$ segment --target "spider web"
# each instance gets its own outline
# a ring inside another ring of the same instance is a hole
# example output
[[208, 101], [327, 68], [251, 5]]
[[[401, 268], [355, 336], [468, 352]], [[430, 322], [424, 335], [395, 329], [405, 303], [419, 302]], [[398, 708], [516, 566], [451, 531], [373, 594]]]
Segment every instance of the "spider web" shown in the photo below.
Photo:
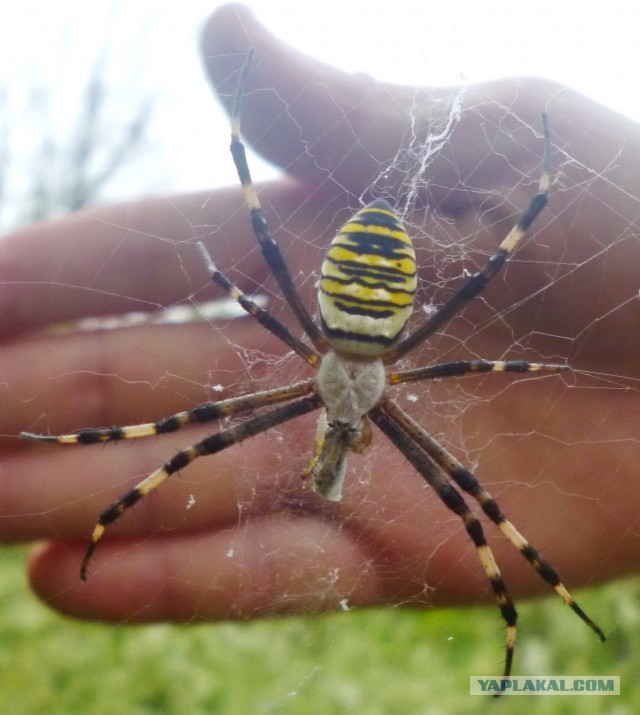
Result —
[[[617, 155], [589, 166], [555, 143], [551, 203], [495, 283], [427, 345], [403, 361], [403, 366], [472, 358], [567, 362], [575, 369], [569, 375], [538, 378], [494, 375], [405, 386], [394, 390], [395, 399], [483, 481], [518, 528], [556, 564], [557, 541], [569, 542], [575, 552], [593, 530], [610, 535], [599, 551], [559, 563], [561, 573], [581, 573], [580, 583], [595, 583], [610, 576], [610, 562], [638, 542], [637, 518], [625, 508], [628, 468], [640, 455], [637, 428], [638, 379], [621, 360], [637, 330], [637, 285], [625, 292], [616, 281], [616, 270], [639, 253], [638, 237], [626, 211], [638, 203], [616, 184]], [[299, 479], [313, 451], [313, 415], [255, 439], [258, 446], [241, 445], [183, 472], [123, 519], [120, 535], [135, 532], [132, 522], [162, 513], [147, 539], [188, 530], [213, 550], [225, 543], [224, 555], [230, 562], [280, 565], [299, 558], [302, 577], [279, 582], [264, 613], [270, 615], [303, 608], [349, 610], [367, 588], [373, 571], [384, 580], [394, 606], [450, 602], [463, 581], [471, 599], [490, 598], [483, 575], [459, 520], [445, 509], [398, 453], [376, 432], [372, 449], [351, 457], [344, 504], [322, 504]], [[205, 236], [215, 247], [214, 258], [235, 282], [290, 325], [295, 324], [253, 246], [238, 256], [236, 229], [246, 214], [236, 191], [233, 206], [220, 220], [209, 211], [216, 195], [194, 202], [189, 211], [175, 203], [175, 221], [187, 226], [191, 237], [178, 243], [168, 231], [140, 234], [131, 222], [107, 227], [121, 232], [121, 244], [112, 247], [82, 288], [52, 278], [33, 289], [108, 296], [117, 316], [57, 327], [64, 337], [70, 328], [85, 331], [94, 346], [93, 359], [69, 372], [53, 365], [46, 381], [67, 381], [99, 393], [105, 424], [154, 420], [204, 401], [284, 384], [309, 374], [304, 365], [245, 319], [228, 318], [222, 305], [203, 308], [215, 293], [189, 255], [196, 240]], [[278, 206], [265, 188], [259, 192], [271, 226], [308, 305], [316, 286], [321, 258], [336, 228], [372, 196], [387, 198], [398, 208], [414, 241], [421, 274], [413, 325], [432, 312], [488, 258], [535, 190], [539, 174], [540, 130], [513, 107], [462, 89], [442, 98], [413, 97], [410, 126], [392, 157], [379, 161], [374, 179], [356, 193], [344, 184], [342, 171], [329, 169], [315, 192], [294, 208]], [[77, 496], [62, 495], [58, 505], [42, 509], [41, 517], [53, 527], [59, 509], [83, 513], [82, 502], [99, 494], [106, 504], [171, 455], [210, 430], [185, 430], [167, 438], [95, 450], [93, 458], [114, 475], [110, 483]], [[144, 298], [115, 279], [118, 252], [132, 243], [165, 259], [162, 280], [176, 280], [175, 300]], [[453, 148], [462, 120], [473, 122], [486, 139], [477, 165], [490, 164], [491, 183], [459, 161]], [[492, 538], [491, 543], [514, 594], [531, 590], [535, 581], [509, 545]], [[277, 525], [312, 518], [318, 540], [305, 557], [318, 563], [311, 586], [300, 548]], [[155, 331], [166, 331], [167, 313], [129, 315], [144, 308], [174, 311], [188, 306], [205, 320], [189, 324], [179, 315], [171, 336], [149, 347]], [[360, 579], [342, 580], [350, 561], [329, 556], [346, 543], [366, 558]], [[70, 395], [62, 430], [98, 425], [75, 421], [77, 412], [86, 412], [86, 395]], [[262, 547], [249, 556], [246, 535], [258, 521], [266, 525]], [[15, 401], [46, 401], [46, 390], [27, 397], [11, 384], [8, 390]], [[204, 588], [200, 617], [208, 617], [217, 591]], [[586, 214], [594, 218], [575, 246], [575, 223]], [[29, 429], [49, 430], [53, 415], [44, 412]], [[254, 572], [247, 568], [238, 595], [253, 588]], [[123, 552], [103, 558], [96, 568], [107, 571]], [[307, 145], [303, 155], [322, 168], [322, 159]], [[87, 222], [100, 231], [105, 221], [96, 213]], [[283, 106], [283, 118], [296, 122], [292, 108]], [[206, 493], [221, 479], [214, 502]], [[600, 227], [623, 224], [613, 236]], [[319, 231], [328, 214], [333, 226]], [[602, 201], [602, 186], [614, 200]]]
[[[551, 207], [496, 281], [500, 290], [488, 291], [415, 356], [403, 361], [408, 365], [459, 359], [522, 359], [572, 364], [575, 371], [569, 378], [515, 379], [499, 376], [422, 383], [395, 390], [399, 402], [484, 480], [516, 523], [520, 499], [524, 515], [532, 507], [542, 515], [551, 501], [570, 512], [577, 500], [589, 502], [592, 518], [611, 518], [620, 534], [620, 515], [608, 514], [607, 491], [598, 490], [586, 474], [571, 465], [585, 443], [603, 442], [601, 461], [615, 471], [623, 453], [637, 445], [635, 436], [623, 434], [629, 393], [636, 391], [636, 382], [614, 371], [595, 370], [585, 357], [591, 343], [608, 334], [607, 324], [626, 311], [634, 295], [609, 300], [606, 283], [595, 289], [589, 276], [591, 264], [603, 262], [596, 275], [605, 283], [606, 263], [633, 238], [627, 231], [618, 236], [587, 236], [580, 257], [564, 236], [555, 234], [560, 246], [539, 245], [541, 232], [559, 218], [565, 194], [584, 207], [598, 198], [593, 188], [604, 176], [577, 164], [566, 151], [555, 151]], [[463, 88], [425, 113], [416, 98], [410, 128], [395, 156], [381, 163], [376, 179], [360, 195], [347, 197], [346, 207], [336, 211], [336, 227], [371, 195], [394, 200], [415, 242], [419, 264], [423, 270], [413, 324], [431, 312], [485, 261], [536, 188], [537, 161], [528, 161], [526, 170], [517, 167], [518, 152], [531, 154], [532, 137], [540, 147], [539, 129], [523, 121], [509, 106], [492, 108], [495, 116], [488, 120], [484, 103], [474, 105]], [[283, 384], [306, 373], [296, 358], [273, 350], [273, 341], [244, 320], [232, 326], [226, 321], [209, 318], [200, 331], [211, 336], [212, 347], [199, 358], [200, 370], [191, 367], [197, 350], [180, 350], [179, 367], [164, 365], [156, 358], [152, 379], [127, 375], [126, 359], [96, 372], [120, 384], [118, 391], [164, 394], [159, 403], [187, 409], [191, 403]], [[272, 510], [308, 508], [307, 500], [288, 494], [312, 452], [311, 419], [308, 425], [284, 427], [259, 440], [277, 444], [267, 470], [256, 466], [244, 447], [234, 448], [232, 460], [239, 475], [252, 472], [253, 488], [239, 500], [240, 522], [266, 510], [265, 499]], [[495, 188], [488, 190], [471, 175], [463, 175], [445, 152], [463, 114], [480, 124], [489, 144], [510, 142], [516, 147], [515, 156], [494, 154], [503, 170]], [[300, 224], [297, 215], [281, 216], [265, 203], [273, 233], [282, 244], [297, 283], [306, 297], [314, 289], [322, 256], [333, 231], [318, 232], [314, 222], [302, 234], [290, 226]], [[180, 215], [197, 236], [214, 236], [217, 255], [225, 255], [224, 268], [240, 286], [257, 294], [277, 316], [292, 324], [291, 318], [269, 276], [255, 280], [255, 267], [245, 268], [247, 257], [234, 258], [235, 238], [225, 226], [199, 222], [200, 206], [193, 215]], [[574, 304], [595, 299], [595, 309], [576, 316], [564, 333], [549, 328], [565, 317], [547, 313], [558, 308], [554, 294], [568, 282], [576, 288], [566, 309], [577, 314]], [[174, 245], [176, 274], [188, 287], [185, 301], [202, 314], [209, 293], [200, 276], [194, 278], [182, 263], [182, 246]], [[459, 522], [430, 496], [425, 518], [437, 525], [446, 544], [456, 531], [464, 542]], [[592, 416], [589, 398], [610, 395], [608, 411], [584, 422], [578, 434], [574, 424], [562, 424], [559, 415], [580, 413]], [[378, 458], [375, 453], [352, 457], [349, 479], [367, 486]], [[429, 574], [429, 553], [420, 550], [421, 574], [406, 602], [423, 599], [426, 592], [437, 588]], [[393, 500], [398, 486], [390, 482], [372, 502], [365, 491], [360, 498], [379, 519], [387, 518], [379, 503]], [[138, 324], [144, 317], [130, 315], [123, 319], [104, 318], [78, 327], [91, 331]], [[395, 469], [408, 473], [407, 498], [426, 489], [400, 456], [386, 456]], [[455, 570], [482, 580], [471, 549], [463, 545]], [[450, 185], [434, 185], [432, 162], [445, 159], [456, 181]], [[169, 530], [198, 511], [199, 497], [190, 491]], [[222, 341], [236, 357], [229, 368], [215, 353], [214, 343]], [[168, 452], [193, 440], [190, 435], [173, 436]], [[161, 417], [167, 408], [155, 415], [143, 407], [136, 418], [142, 421]], [[145, 242], [172, 243], [168, 236], [150, 235]], [[264, 471], [281, 474], [278, 481], [256, 477]], [[123, 242], [136, 240], [135, 233], [123, 226]], [[379, 450], [390, 451], [381, 435], [374, 436]], [[174, 307], [150, 321], [169, 321]], [[543, 531], [534, 541], [550, 551]], [[94, 285], [108, 282], [110, 277], [95, 276]], [[296, 269], [295, 260], [301, 260], [311, 271]], [[180, 475], [181, 493], [191, 477]], [[245, 211], [240, 204], [229, 224]], [[251, 247], [248, 258], [255, 258], [259, 249]], [[132, 445], [123, 445], [121, 451], [137, 449]], [[228, 306], [215, 304], [214, 309], [224, 311]], [[327, 185], [336, 180], [327, 172]], [[577, 191], [575, 174], [581, 177]]]

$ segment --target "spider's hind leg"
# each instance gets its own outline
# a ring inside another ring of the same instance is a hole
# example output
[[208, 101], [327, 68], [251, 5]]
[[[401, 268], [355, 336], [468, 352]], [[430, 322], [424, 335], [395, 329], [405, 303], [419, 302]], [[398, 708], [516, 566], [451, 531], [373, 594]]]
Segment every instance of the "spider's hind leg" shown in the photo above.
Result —
[[564, 601], [599, 637], [601, 641], [606, 640], [604, 633], [579, 605], [561, 581], [557, 571], [527, 540], [504, 515], [495, 499], [479, 482], [473, 473], [468, 470], [408, 415], [394, 404], [387, 402], [384, 409], [439, 467], [465, 492], [471, 495], [479, 504], [483, 511], [537, 572], [541, 578], [553, 587], [556, 592]]
[[370, 417], [414, 467], [435, 492], [446, 507], [459, 517], [474, 545], [479, 559], [488, 580], [506, 626], [505, 663], [503, 677], [508, 677], [511, 672], [516, 641], [517, 611], [485, 536], [481, 523], [470, 510], [461, 495], [440, 470], [439, 466], [425, 452], [397, 415], [405, 415], [387, 400], [369, 412]]

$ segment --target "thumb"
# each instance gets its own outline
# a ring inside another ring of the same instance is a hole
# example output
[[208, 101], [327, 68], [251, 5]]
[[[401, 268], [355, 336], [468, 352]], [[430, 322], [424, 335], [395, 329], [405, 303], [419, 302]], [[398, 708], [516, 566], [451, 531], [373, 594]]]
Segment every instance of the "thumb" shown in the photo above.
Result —
[[[285, 44], [259, 23], [245, 6], [225, 5], [210, 17], [202, 37], [202, 53], [209, 79], [227, 111], [231, 111], [240, 73], [250, 48], [255, 49], [255, 56], [243, 89], [242, 133], [249, 143], [267, 159], [295, 177], [326, 189], [362, 196], [377, 181], [377, 189], [398, 197], [417, 188], [418, 205], [435, 202], [441, 212], [457, 215], [469, 205], [469, 194], [513, 187], [523, 175], [529, 175], [540, 162], [541, 113], [559, 88], [547, 80], [528, 78], [498, 80], [468, 87], [414, 87], [378, 82], [366, 75], [344, 73]], [[428, 165], [429, 200], [422, 189]]]
[[362, 74], [347, 74], [310, 57], [279, 40], [257, 21], [246, 7], [227, 4], [217, 10], [208, 21], [202, 37], [202, 55], [209, 78], [226, 110], [231, 111], [240, 71], [250, 48], [255, 49], [255, 57], [243, 87], [242, 133], [249, 143], [267, 159], [298, 178], [317, 185], [329, 183], [356, 194], [361, 193], [396, 155], [410, 126], [409, 111], [413, 100], [408, 88], [381, 84]]

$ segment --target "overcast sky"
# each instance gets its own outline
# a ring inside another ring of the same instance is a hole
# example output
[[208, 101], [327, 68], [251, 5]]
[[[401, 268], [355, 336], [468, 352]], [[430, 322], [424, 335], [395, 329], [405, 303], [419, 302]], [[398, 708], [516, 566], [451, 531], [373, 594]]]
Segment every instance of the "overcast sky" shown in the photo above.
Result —
[[[638, 1], [516, 0], [397, 0], [381, 2], [374, 0], [249, 0], [246, 4], [283, 39], [313, 55], [349, 71], [363, 71], [385, 80], [426, 84], [474, 81], [519, 74], [543, 75], [572, 86], [598, 100], [640, 121], [640, 61], [637, 41], [640, 12]], [[166, 188], [185, 190], [233, 182], [235, 177], [226, 153], [226, 122], [204, 83], [197, 52], [197, 38], [204, 19], [218, 3], [213, 0], [49, 0], [0, 0], [0, 81], [10, 89], [12, 111], [19, 111], [20, 102], [33, 83], [49, 88], [55, 95], [55, 110], [43, 120], [62, 133], [73, 114], [78, 89], [94, 56], [108, 45], [110, 58], [109, 81], [114, 88], [113, 112], [123, 112], [142, 92], [158, 98], [146, 161], [152, 158], [145, 189]], [[33, 141], [25, 131], [11, 138], [17, 147]]]

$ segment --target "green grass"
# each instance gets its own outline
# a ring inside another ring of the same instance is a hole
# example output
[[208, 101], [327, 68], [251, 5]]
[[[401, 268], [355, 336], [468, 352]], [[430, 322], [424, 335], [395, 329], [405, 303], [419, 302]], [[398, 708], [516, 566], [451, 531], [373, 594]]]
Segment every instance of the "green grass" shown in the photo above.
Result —
[[518, 674], [621, 675], [622, 696], [563, 697], [471, 698], [468, 694], [468, 674], [495, 673], [502, 659], [502, 628], [496, 608], [419, 611], [388, 609], [246, 623], [131, 627], [81, 623], [59, 616], [39, 603], [29, 592], [24, 579], [25, 551], [8, 549], [0, 554], [0, 699], [4, 714], [82, 714], [212, 713], [281, 713], [373, 715], [478, 712], [509, 713], [526, 708], [528, 713], [634, 713], [640, 698], [640, 579], [630, 579], [580, 593], [582, 604], [600, 620], [610, 640], [603, 645], [555, 599], [522, 604], [517, 663]]

